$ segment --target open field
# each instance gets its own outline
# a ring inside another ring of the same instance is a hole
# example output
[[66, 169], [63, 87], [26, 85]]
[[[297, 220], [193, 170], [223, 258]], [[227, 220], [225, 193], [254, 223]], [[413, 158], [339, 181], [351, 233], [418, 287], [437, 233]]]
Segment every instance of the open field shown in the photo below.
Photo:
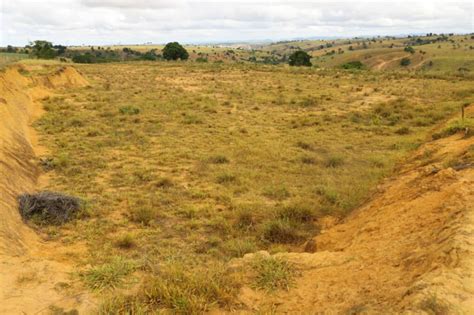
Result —
[[[166, 309], [190, 314], [218, 308], [222, 310], [239, 308], [238, 292], [245, 273], [228, 273], [225, 266], [230, 260], [258, 250], [273, 252], [302, 251], [303, 245], [330, 222], [338, 222], [377, 191], [375, 186], [421, 144], [447, 119], [473, 100], [472, 80], [458, 76], [434, 77], [404, 72], [380, 72], [290, 68], [258, 65], [134, 62], [76, 66], [89, 85], [59, 90], [41, 100], [45, 113], [34, 125], [40, 136], [40, 145], [45, 148], [36, 161], [47, 175], [40, 189], [64, 192], [88, 200], [86, 217], [61, 226], [50, 226], [38, 221], [35, 227], [47, 242], [63, 247], [74, 263], [73, 279], [95, 294], [104, 313], [114, 313], [128, 309], [151, 312]], [[266, 260], [255, 265], [255, 288], [278, 290], [290, 287], [295, 275], [291, 267], [283, 262]], [[27, 62], [20, 74], [28, 79], [54, 72], [58, 65]], [[132, 296], [108, 299], [120, 292]]]

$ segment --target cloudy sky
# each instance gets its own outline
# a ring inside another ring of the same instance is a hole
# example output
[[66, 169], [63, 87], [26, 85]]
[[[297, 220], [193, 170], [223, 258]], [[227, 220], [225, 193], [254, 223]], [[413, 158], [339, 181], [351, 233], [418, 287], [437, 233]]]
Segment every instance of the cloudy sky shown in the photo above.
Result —
[[21, 46], [35, 39], [43, 39], [58, 43], [70, 45], [138, 44], [147, 42], [160, 43], [177, 40], [186, 43], [223, 42], [270, 39], [275, 40], [326, 36], [337, 37], [348, 37], [364, 35], [391, 35], [432, 32], [439, 33], [443, 32], [468, 33], [473, 32], [473, 18], [474, 0], [446, 1], [429, 0], [391, 1], [364, 1], [350, 0], [330, 1], [324, 0], [292, 1], [248, 0], [226, 1], [165, 0], [0, 0], [0, 47], [9, 44]]

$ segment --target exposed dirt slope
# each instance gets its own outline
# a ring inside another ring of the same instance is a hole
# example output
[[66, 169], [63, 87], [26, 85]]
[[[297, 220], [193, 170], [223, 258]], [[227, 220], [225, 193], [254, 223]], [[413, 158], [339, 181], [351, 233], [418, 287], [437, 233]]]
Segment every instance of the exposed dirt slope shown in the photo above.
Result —
[[35, 191], [40, 174], [35, 162], [35, 154], [42, 149], [37, 146], [35, 133], [30, 127], [32, 120], [41, 113], [41, 107], [38, 101], [51, 94], [52, 88], [85, 86], [87, 82], [75, 69], [68, 67], [62, 68], [56, 72], [45, 76], [35, 78], [20, 74], [27, 72], [23, 66], [15, 66], [0, 74], [0, 271], [0, 314], [35, 314], [45, 312], [50, 305], [79, 308], [82, 296], [74, 294], [63, 286], [69, 281], [69, 265], [57, 262], [49, 258], [65, 256], [60, 249], [54, 248], [55, 244], [44, 244], [36, 234], [22, 222], [18, 212], [16, 199], [19, 193]]
[[[247, 287], [242, 290], [241, 300], [249, 310], [273, 309], [279, 312], [305, 314], [320, 313], [331, 313], [354, 314], [358, 313], [383, 314], [408, 313], [453, 314], [471, 314], [474, 310], [474, 182], [473, 154], [474, 137], [466, 138], [461, 133], [450, 137], [427, 143], [405, 164], [396, 177], [388, 180], [382, 185], [374, 198], [356, 211], [342, 223], [326, 230], [314, 239], [313, 248], [314, 253], [299, 253], [277, 254], [293, 261], [302, 272], [292, 290], [272, 295], [265, 295]], [[244, 260], [253, 259], [250, 254]], [[472, 109], [468, 115], [473, 116]]]

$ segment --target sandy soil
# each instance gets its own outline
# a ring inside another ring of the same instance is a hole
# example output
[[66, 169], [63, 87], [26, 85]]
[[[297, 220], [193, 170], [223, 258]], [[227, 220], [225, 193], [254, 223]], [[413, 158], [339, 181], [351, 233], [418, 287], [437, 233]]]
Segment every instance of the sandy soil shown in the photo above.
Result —
[[45, 152], [38, 144], [37, 136], [31, 126], [32, 121], [41, 115], [42, 111], [40, 101], [53, 93], [54, 89], [65, 87], [77, 87], [84, 86], [88, 83], [74, 68], [66, 67], [48, 75], [37, 77], [21, 75], [28, 70], [23, 66], [17, 66], [8, 69], [0, 75], [0, 214], [0, 314], [37, 314], [48, 313], [51, 305], [65, 309], [87, 309], [88, 297], [78, 293], [71, 278], [72, 265], [65, 263], [68, 249], [56, 247], [54, 244], [42, 242], [35, 232], [23, 223], [18, 213], [16, 199], [19, 193], [35, 191], [40, 185], [40, 172], [34, 157]]

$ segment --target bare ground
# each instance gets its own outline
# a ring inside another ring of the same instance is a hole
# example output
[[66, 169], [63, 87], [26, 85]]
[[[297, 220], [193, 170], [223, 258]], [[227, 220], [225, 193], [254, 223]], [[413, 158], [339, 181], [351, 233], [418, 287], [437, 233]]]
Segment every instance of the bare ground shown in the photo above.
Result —
[[53, 244], [48, 244], [42, 241], [35, 232], [23, 223], [18, 212], [16, 198], [20, 193], [34, 191], [39, 185], [41, 173], [38, 169], [34, 157], [45, 150], [38, 145], [37, 137], [31, 126], [32, 121], [41, 114], [40, 100], [52, 94], [55, 88], [80, 86], [88, 84], [75, 69], [67, 67], [49, 75], [38, 77], [30, 77], [19, 73], [28, 71], [25, 67], [19, 66], [8, 69], [0, 75], [0, 197], [0, 269], [0, 314], [36, 314], [49, 313], [51, 304], [65, 310], [74, 309], [82, 310], [87, 308], [88, 296], [78, 293], [71, 279], [72, 264], [67, 259], [68, 248], [63, 247], [59, 249]]

